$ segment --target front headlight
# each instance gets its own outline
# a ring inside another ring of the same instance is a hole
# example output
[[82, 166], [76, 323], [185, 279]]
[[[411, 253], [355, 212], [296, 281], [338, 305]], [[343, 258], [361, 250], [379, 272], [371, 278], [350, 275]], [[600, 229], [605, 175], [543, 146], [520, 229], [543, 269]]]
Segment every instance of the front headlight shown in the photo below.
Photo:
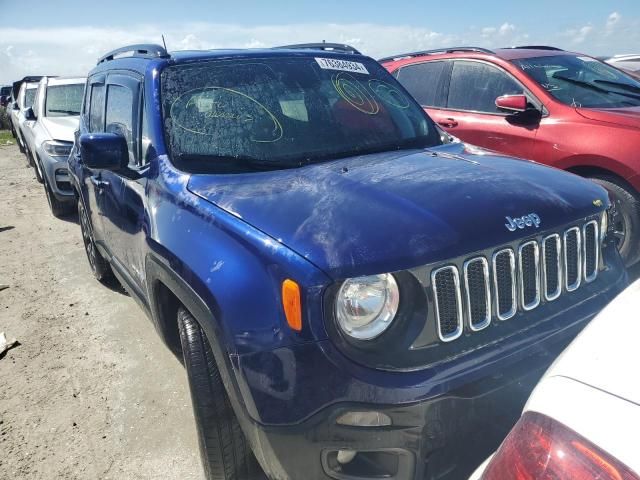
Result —
[[369, 276], [352, 278], [345, 281], [338, 292], [336, 300], [336, 316], [338, 325], [344, 333], [357, 340], [370, 340], [376, 338], [389, 328], [393, 321], [398, 310], [399, 300], [399, 290], [395, 278], [390, 274], [382, 274]]
[[73, 144], [69, 142], [61, 142], [53, 140], [43, 142], [43, 148], [46, 153], [50, 156], [55, 157], [68, 157], [71, 152]]

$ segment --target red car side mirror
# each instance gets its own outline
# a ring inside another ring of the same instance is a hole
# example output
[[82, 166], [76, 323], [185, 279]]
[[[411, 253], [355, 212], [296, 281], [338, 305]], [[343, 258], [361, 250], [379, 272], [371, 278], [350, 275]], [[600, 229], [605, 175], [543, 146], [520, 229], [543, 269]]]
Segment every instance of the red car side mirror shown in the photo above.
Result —
[[525, 112], [527, 108], [528, 101], [526, 96], [522, 94], [517, 94], [515, 95], [506, 95], [498, 97], [495, 101], [495, 105], [500, 109], [509, 111], [514, 112]]

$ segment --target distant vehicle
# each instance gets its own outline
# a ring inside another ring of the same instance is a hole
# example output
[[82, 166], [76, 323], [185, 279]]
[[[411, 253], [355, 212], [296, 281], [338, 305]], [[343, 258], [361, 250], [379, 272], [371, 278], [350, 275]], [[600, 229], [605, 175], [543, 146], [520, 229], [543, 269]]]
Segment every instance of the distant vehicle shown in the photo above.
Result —
[[472, 477], [474, 480], [537, 479], [571, 480], [578, 479], [623, 480], [640, 480], [640, 455], [638, 449], [638, 432], [640, 428], [640, 383], [627, 367], [633, 368], [640, 363], [637, 340], [640, 336], [640, 323], [637, 318], [640, 307], [640, 280], [638, 280], [601, 312], [561, 355], [543, 377], [529, 399], [521, 418], [493, 457], [480, 467]]
[[26, 153], [22, 133], [22, 126], [27, 121], [24, 115], [26, 109], [32, 106], [38, 84], [42, 76], [29, 76], [13, 83], [12, 89], [12, 95], [15, 100], [11, 107], [10, 118], [15, 135], [19, 148], [22, 153]]
[[4, 87], [0, 87], [0, 106], [6, 108], [9, 104], [9, 99], [11, 95], [12, 87], [10, 86], [2, 86]]
[[640, 54], [628, 54], [626, 55], [618, 55], [606, 59], [605, 62], [628, 73], [636, 78], [640, 79]]
[[75, 132], [78, 128], [80, 111], [82, 104], [86, 77], [80, 78], [44, 77], [39, 83], [33, 106], [25, 111], [25, 118], [34, 118], [35, 122], [26, 123], [23, 131], [26, 153], [30, 163], [35, 166], [36, 177], [43, 185], [52, 213], [57, 217], [65, 215], [76, 208], [77, 204], [69, 181], [67, 160], [72, 149]]
[[608, 194], [601, 186], [566, 172], [445, 140], [426, 113], [382, 66], [350, 47], [323, 43], [269, 49], [168, 52], [158, 45], [133, 45], [106, 54], [89, 74], [78, 135], [68, 162], [86, 254], [95, 277], [103, 281], [114, 274], [151, 318], [163, 340], [183, 359], [189, 381], [203, 463], [208, 479], [249, 480], [262, 468], [269, 478], [283, 480], [457, 479], [466, 477], [499, 443], [517, 419], [531, 388], [555, 356], [629, 280], [608, 227]]
[[440, 126], [463, 141], [505, 154], [533, 160], [569, 171], [591, 179], [607, 188], [614, 201], [615, 210], [614, 221], [618, 246], [627, 266], [640, 261], [640, 163], [638, 153], [640, 142], [640, 81], [592, 57], [545, 46], [527, 46], [494, 50], [472, 47], [462, 47], [401, 54], [379, 60], [402, 83]]

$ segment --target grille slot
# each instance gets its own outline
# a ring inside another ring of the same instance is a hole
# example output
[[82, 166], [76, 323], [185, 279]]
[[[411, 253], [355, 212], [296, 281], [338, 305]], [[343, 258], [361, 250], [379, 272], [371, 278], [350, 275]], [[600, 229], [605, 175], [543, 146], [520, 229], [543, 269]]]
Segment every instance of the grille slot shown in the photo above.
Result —
[[501, 320], [506, 320], [513, 317], [517, 311], [516, 294], [515, 255], [512, 249], [504, 249], [495, 253], [492, 260], [494, 283], [494, 288], [496, 300], [496, 317]]
[[599, 246], [598, 223], [595, 221], [591, 221], [583, 226], [583, 264], [584, 280], [588, 283], [596, 279], [598, 274], [599, 256]]
[[489, 274], [489, 266], [487, 260], [483, 257], [478, 257], [465, 262], [464, 267], [464, 277], [467, 306], [468, 323], [471, 330], [478, 331], [487, 327], [491, 321], [491, 298]]
[[546, 237], [543, 241], [542, 248], [543, 262], [542, 266], [543, 270], [544, 290], [545, 300], [552, 301], [556, 299], [561, 295], [562, 289], [562, 275], [561, 252], [561, 239], [559, 235], [555, 234]]
[[539, 260], [539, 247], [537, 241], [530, 241], [521, 245], [518, 250], [519, 273], [520, 281], [520, 299], [523, 310], [528, 311], [537, 307], [540, 302], [540, 283]]
[[457, 267], [453, 266], [446, 266], [433, 271], [431, 277], [434, 295], [438, 332], [439, 336], [442, 341], [447, 342], [457, 339], [463, 332], [462, 312], [462, 304], [459, 273]]
[[565, 289], [570, 292], [576, 290], [581, 285], [582, 265], [581, 256], [582, 250], [581, 246], [580, 229], [575, 226], [564, 233], [564, 256], [565, 278]]

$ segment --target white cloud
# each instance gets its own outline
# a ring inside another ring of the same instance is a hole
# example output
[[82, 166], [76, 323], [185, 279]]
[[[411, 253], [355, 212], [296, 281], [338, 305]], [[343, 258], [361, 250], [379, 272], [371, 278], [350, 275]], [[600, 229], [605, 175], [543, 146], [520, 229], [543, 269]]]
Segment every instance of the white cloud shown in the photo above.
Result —
[[366, 23], [315, 23], [284, 25], [267, 25], [252, 27], [233, 24], [216, 24], [199, 22], [168, 25], [143, 24], [127, 28], [82, 26], [29, 29], [25, 28], [0, 27], [0, 83], [5, 83], [29, 74], [85, 74], [94, 66], [98, 57], [111, 49], [134, 43], [162, 43], [161, 34], [165, 35], [169, 50], [225, 48], [256, 48], [293, 43], [326, 40], [351, 44], [374, 58], [397, 53], [456, 45], [475, 45], [489, 48], [527, 43], [536, 43], [570, 47], [578, 45], [589, 53], [621, 53], [626, 45], [640, 44], [640, 26], [637, 20], [624, 18], [617, 12], [613, 12], [596, 27], [591, 24], [572, 27], [561, 33], [549, 35], [524, 31], [511, 22], [505, 21], [499, 25], [476, 27], [453, 31], [450, 25], [437, 29], [400, 25], [385, 25]]
[[622, 18], [622, 15], [617, 12], [612, 12], [609, 16], [607, 20], [606, 26], [608, 29], [612, 29], [615, 25], [619, 23]]

